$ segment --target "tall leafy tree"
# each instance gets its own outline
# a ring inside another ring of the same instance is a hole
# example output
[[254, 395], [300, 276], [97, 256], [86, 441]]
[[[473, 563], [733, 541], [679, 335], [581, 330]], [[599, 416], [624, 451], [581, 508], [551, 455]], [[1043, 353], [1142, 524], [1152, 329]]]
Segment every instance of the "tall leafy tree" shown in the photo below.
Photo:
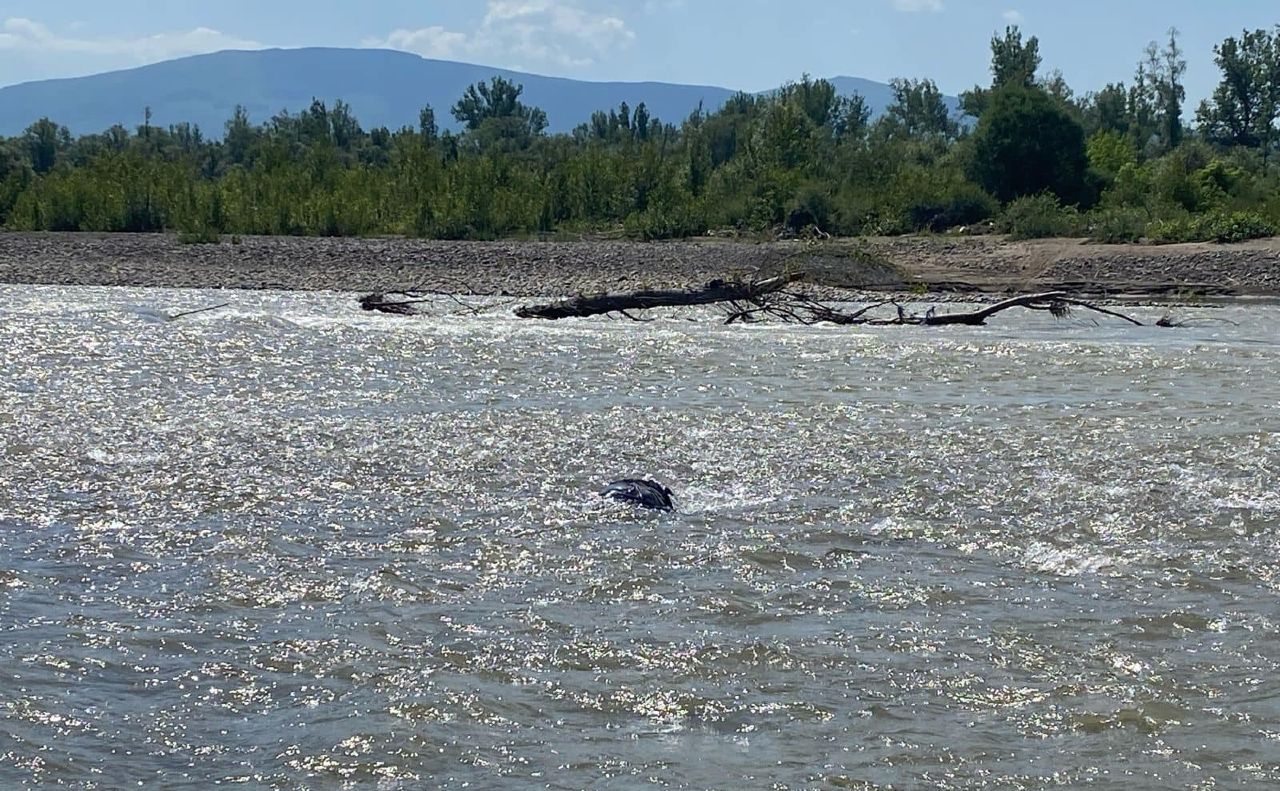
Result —
[[1036, 81], [1036, 76], [1041, 64], [1038, 38], [1033, 36], [1025, 40], [1019, 26], [1008, 26], [1002, 35], [993, 35], [990, 44], [992, 58], [991, 62], [992, 84], [988, 89], [977, 86], [961, 95], [961, 106], [965, 113], [979, 119], [988, 106], [993, 92], [1007, 86], [1031, 87]]
[[425, 143], [434, 143], [439, 135], [439, 130], [434, 109], [430, 105], [426, 105], [419, 111], [419, 123], [418, 132]]
[[1159, 112], [1161, 140], [1165, 150], [1176, 148], [1182, 141], [1184, 131], [1182, 121], [1182, 108], [1186, 98], [1186, 92], [1183, 81], [1188, 66], [1177, 38], [1179, 33], [1175, 27], [1168, 30], [1168, 38], [1164, 49], [1159, 52], [1153, 64], [1156, 68], [1159, 104]]
[[515, 120], [523, 124], [531, 135], [538, 135], [545, 131], [547, 124], [546, 114], [540, 109], [524, 105], [520, 100], [524, 88], [501, 77], [494, 77], [489, 84], [481, 82], [468, 87], [464, 95], [452, 109], [453, 116], [470, 131], [476, 131], [488, 120]]
[[1197, 121], [1209, 139], [1224, 145], [1260, 148], [1267, 157], [1275, 146], [1278, 135], [1277, 125], [1280, 121], [1280, 26], [1275, 32], [1264, 30], [1244, 31], [1240, 38], [1230, 37], [1215, 47], [1215, 60], [1222, 74], [1222, 78], [1211, 98], [1202, 103], [1197, 114]]
[[329, 115], [330, 136], [334, 144], [341, 150], [350, 151], [353, 147], [363, 136], [363, 131], [350, 106], [342, 100], [337, 100]]
[[640, 140], [648, 140], [654, 122], [645, 102], [640, 102], [635, 109], [632, 127], [635, 137]]
[[974, 151], [969, 166], [969, 177], [1005, 203], [1021, 196], [1052, 192], [1066, 203], [1076, 203], [1085, 199], [1085, 179], [1088, 163], [1083, 128], [1061, 105], [1040, 88], [1011, 85], [996, 91], [974, 134]]
[[869, 128], [872, 112], [864, 97], [858, 94], [843, 97], [843, 106], [839, 123], [835, 130], [838, 136], [846, 140], [864, 138]]
[[1163, 49], [1154, 41], [1148, 44], [1143, 61], [1139, 62], [1134, 84], [1130, 91], [1130, 121], [1131, 133], [1138, 144], [1152, 154], [1166, 153], [1181, 144], [1184, 133], [1182, 121], [1182, 105], [1186, 98], [1183, 80], [1187, 66], [1178, 39], [1179, 32], [1172, 27], [1168, 33], [1168, 39]]
[[994, 36], [991, 43], [992, 59], [993, 88], [1012, 86], [1031, 87], [1035, 82], [1036, 74], [1041, 64], [1038, 38], [1034, 36], [1024, 41], [1019, 26], [1008, 26], [1003, 37]]
[[833, 127], [839, 123], [843, 106], [835, 86], [825, 79], [814, 80], [807, 74], [798, 82], [789, 83], [782, 88], [778, 95], [779, 102], [796, 104], [816, 127]]
[[1101, 132], [1128, 133], [1130, 124], [1129, 111], [1129, 97], [1127, 87], [1122, 83], [1110, 83], [1101, 90], [1086, 96], [1081, 107], [1086, 134], [1092, 135]]
[[24, 134], [32, 169], [39, 174], [49, 173], [57, 163], [60, 153], [71, 146], [71, 137], [66, 127], [59, 126], [48, 118], [42, 118], [30, 126]]
[[942, 138], [953, 138], [958, 132], [957, 124], [951, 117], [940, 90], [932, 80], [893, 79], [890, 84], [895, 99], [887, 109], [881, 123], [890, 136], [912, 139], [929, 137]]

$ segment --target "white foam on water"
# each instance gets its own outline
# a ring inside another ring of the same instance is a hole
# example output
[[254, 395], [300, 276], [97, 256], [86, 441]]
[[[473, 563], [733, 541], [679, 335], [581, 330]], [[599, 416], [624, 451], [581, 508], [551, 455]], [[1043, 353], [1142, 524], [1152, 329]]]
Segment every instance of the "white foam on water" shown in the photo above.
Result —
[[164, 460], [165, 456], [159, 453], [121, 451], [117, 449], [91, 448], [85, 454], [87, 458], [97, 463], [112, 466], [138, 466], [155, 465]]
[[1093, 551], [1080, 547], [1058, 547], [1042, 542], [1034, 542], [1027, 546], [1020, 559], [1023, 565], [1034, 570], [1066, 577], [1094, 575], [1104, 572], [1117, 572], [1124, 566], [1124, 561], [1107, 553]]
[[1233, 493], [1222, 497], [1214, 498], [1210, 501], [1215, 508], [1248, 510], [1269, 513], [1280, 512], [1280, 493], [1272, 491]]
[[716, 487], [706, 484], [696, 484], [676, 491], [676, 499], [677, 510], [685, 514], [694, 515], [750, 513], [782, 500], [780, 495], [764, 491], [749, 483], [739, 482], [723, 487]]

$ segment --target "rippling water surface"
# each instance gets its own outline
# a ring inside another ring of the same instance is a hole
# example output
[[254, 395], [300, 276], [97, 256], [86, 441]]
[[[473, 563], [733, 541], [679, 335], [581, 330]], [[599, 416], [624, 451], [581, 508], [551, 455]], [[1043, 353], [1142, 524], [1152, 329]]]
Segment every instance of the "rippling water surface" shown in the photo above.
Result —
[[[1280, 355], [1277, 307], [1229, 307], [1210, 314], [1236, 322], [1175, 331], [1007, 314], [985, 329], [728, 328], [675, 315], [644, 324], [598, 320], [543, 325], [495, 315], [403, 319], [359, 314], [349, 296], [0, 287], [0, 786], [207, 788], [215, 782], [279, 788], [1043, 788], [1262, 788], [1280, 783]], [[660, 517], [602, 504], [590, 493], [613, 477], [652, 473], [678, 490], [680, 514]], [[227, 300], [233, 307], [171, 323], [163, 313]]]

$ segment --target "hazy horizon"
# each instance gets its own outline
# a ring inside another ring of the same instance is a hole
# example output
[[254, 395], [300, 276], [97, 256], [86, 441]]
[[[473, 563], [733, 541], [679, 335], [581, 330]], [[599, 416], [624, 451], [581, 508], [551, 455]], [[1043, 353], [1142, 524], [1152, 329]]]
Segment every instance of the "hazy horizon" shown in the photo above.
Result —
[[[533, 69], [521, 69], [473, 60], [435, 58], [404, 50], [387, 47], [345, 47], [325, 45], [299, 45], [252, 48], [233, 48], [180, 55], [162, 61], [61, 77], [38, 78], [17, 83], [0, 83], [0, 89], [20, 85], [62, 80], [75, 80], [103, 74], [142, 69], [159, 63], [231, 52], [318, 51], [361, 51], [395, 53], [437, 62], [463, 64], [483, 69], [490, 68], [499, 71], [515, 71], [533, 76], [601, 84], [656, 84], [741, 90], [750, 93], [764, 93], [783, 86], [788, 83], [801, 81], [805, 76], [815, 79], [844, 80], [865, 80], [870, 82], [885, 83], [889, 80], [875, 80], [852, 74], [816, 74], [801, 72], [782, 80], [777, 84], [758, 89], [748, 89], [733, 85], [717, 85], [712, 83], [695, 81], [673, 82], [669, 80], [647, 79], [612, 79], [608, 77], [575, 77], [551, 73], [545, 70]], [[958, 93], [945, 95], [958, 97]]]
[[409, 0], [388, 0], [375, 7], [316, 7], [293, 0], [270, 4], [233, 0], [218, 4], [121, 2], [108, 7], [82, 0], [69, 0], [56, 6], [30, 0], [10, 0], [0, 15], [0, 86], [54, 78], [84, 76], [221, 50], [325, 47], [395, 49], [430, 58], [595, 82], [659, 82], [763, 91], [808, 74], [825, 77], [846, 76], [885, 82], [894, 77], [931, 78], [949, 95], [988, 82], [989, 38], [1009, 23], [1040, 39], [1045, 72], [1060, 69], [1077, 94], [1097, 90], [1109, 82], [1129, 81], [1148, 41], [1163, 40], [1169, 27], [1178, 27], [1189, 68], [1186, 78], [1190, 106], [1209, 94], [1218, 79], [1211, 48], [1227, 36], [1280, 22], [1280, 10], [1262, 0], [1238, 0], [1228, 11], [1188, 0], [1118, 4], [1087, 0], [1068, 6], [1023, 0], [869, 0], [857, 3], [818, 2], [804, 15], [784, 15], [762, 0], [728, 1], [647, 0], [626, 4], [608, 0], [480, 0], [447, 4]]

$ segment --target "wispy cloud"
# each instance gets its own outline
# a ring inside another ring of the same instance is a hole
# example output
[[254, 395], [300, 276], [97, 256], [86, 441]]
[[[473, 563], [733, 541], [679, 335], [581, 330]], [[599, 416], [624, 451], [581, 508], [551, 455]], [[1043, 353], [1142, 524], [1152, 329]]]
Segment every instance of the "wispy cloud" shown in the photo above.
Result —
[[1025, 17], [1021, 11], [1014, 9], [1004, 11], [1002, 15], [1004, 20], [1010, 24], [1020, 25], [1025, 21]]
[[427, 57], [447, 59], [469, 58], [502, 61], [506, 66], [516, 62], [564, 67], [578, 67], [590, 65], [608, 53], [630, 45], [636, 36], [623, 19], [612, 15], [590, 12], [571, 2], [548, 0], [489, 0], [484, 17], [474, 30], [460, 31], [434, 26], [415, 29], [396, 29], [383, 38], [370, 38], [362, 42], [365, 46], [393, 48], [413, 52]]
[[264, 46], [258, 42], [229, 35], [207, 27], [200, 27], [189, 30], [169, 32], [134, 38], [98, 37], [59, 34], [43, 24], [24, 18], [8, 18], [0, 26], [0, 51], [79, 54], [114, 57], [139, 63], [149, 63], [182, 56], [231, 49], [256, 49]]
[[893, 7], [899, 11], [910, 13], [933, 12], [941, 12], [944, 8], [943, 0], [892, 0]]
[[451, 31], [439, 26], [433, 26], [414, 30], [400, 29], [391, 32], [386, 39], [368, 39], [365, 44], [419, 53], [425, 56], [443, 59], [451, 59], [465, 56], [472, 47], [474, 42], [467, 34]]

